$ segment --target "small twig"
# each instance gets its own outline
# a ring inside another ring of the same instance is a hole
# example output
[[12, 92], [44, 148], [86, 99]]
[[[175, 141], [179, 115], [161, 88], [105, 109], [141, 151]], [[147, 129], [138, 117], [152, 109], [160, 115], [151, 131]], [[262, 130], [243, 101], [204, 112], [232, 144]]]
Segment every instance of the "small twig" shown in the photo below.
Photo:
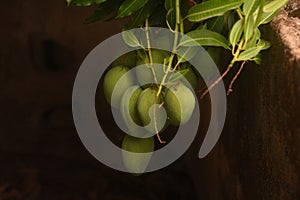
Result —
[[232, 65], [229, 65], [226, 70], [214, 83], [209, 86], [201, 96], [200, 98], [203, 99], [205, 95], [209, 93], [209, 91], [219, 83], [229, 72], [232, 67]]
[[232, 80], [229, 86], [229, 88], [227, 92], [227, 96], [228, 95], [233, 91], [232, 86], [233, 88], [233, 85], [237, 79], [238, 77], [241, 73], [245, 65], [246, 61], [244, 61], [241, 65], [240, 69], [238, 71]]
[[[157, 108], [156, 104], [159, 97], [160, 96], [156, 96], [154, 104], [154, 108], [153, 112], [154, 116], [154, 125], [156, 134], [158, 139], [161, 144], [166, 143], [166, 141], [161, 140], [157, 126], [156, 111], [156, 106]], [[163, 103], [158, 107], [160, 108]]]

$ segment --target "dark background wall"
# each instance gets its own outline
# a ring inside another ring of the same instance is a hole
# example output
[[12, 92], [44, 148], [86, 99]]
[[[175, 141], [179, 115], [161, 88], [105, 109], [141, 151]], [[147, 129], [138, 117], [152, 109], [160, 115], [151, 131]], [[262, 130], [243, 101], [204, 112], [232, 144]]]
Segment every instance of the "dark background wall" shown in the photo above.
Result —
[[[273, 47], [264, 56], [264, 63], [260, 66], [248, 65], [236, 84], [233, 92], [228, 99], [228, 115], [224, 131], [219, 142], [214, 149], [205, 159], [199, 160], [197, 154], [205, 132], [205, 128], [200, 129], [198, 138], [186, 154], [172, 165], [160, 171], [137, 177], [114, 171], [96, 161], [85, 149], [78, 137], [73, 123], [71, 109], [71, 96], [73, 83], [78, 69], [82, 61], [91, 49], [106, 38], [120, 31], [124, 21], [100, 22], [90, 25], [83, 25], [83, 19], [93, 13], [94, 8], [84, 8], [66, 7], [65, 1], [27, 1], [14, 0], [2, 2], [0, 16], [2, 20], [1, 32], [0, 71], [0, 199], [209, 199], [299, 199], [300, 177], [300, 149], [299, 100], [300, 88], [299, 19], [295, 17], [288, 17], [286, 12], [282, 13], [271, 26], [266, 26], [264, 36], [272, 41]], [[112, 128], [111, 134], [117, 138], [119, 131]], [[205, 102], [201, 102], [203, 108], [208, 109]], [[204, 120], [204, 125], [208, 122]]]

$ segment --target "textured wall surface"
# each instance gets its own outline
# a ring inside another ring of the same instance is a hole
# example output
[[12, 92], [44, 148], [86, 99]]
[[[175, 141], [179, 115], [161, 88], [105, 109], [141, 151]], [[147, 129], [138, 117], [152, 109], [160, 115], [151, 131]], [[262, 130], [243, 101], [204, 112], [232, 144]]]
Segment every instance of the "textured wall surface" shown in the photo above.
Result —
[[[263, 28], [263, 38], [270, 40], [273, 45], [270, 50], [264, 53], [264, 59], [261, 66], [246, 64], [245, 68], [234, 87], [234, 91], [228, 98], [228, 113], [224, 130], [218, 143], [213, 151], [204, 159], [194, 162], [195, 157], [190, 159], [191, 173], [195, 180], [199, 192], [207, 199], [300, 199], [300, 81], [300, 18], [289, 16], [288, 8], [295, 5], [298, 1], [293, 1], [270, 25]], [[196, 149], [191, 157], [197, 153]], [[228, 82], [230, 77], [226, 77]]]

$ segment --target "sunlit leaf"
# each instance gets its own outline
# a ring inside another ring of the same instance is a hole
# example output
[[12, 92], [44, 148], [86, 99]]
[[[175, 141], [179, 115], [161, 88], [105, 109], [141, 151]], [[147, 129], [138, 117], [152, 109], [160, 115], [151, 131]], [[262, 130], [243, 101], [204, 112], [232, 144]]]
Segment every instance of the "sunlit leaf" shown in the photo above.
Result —
[[268, 41], [261, 39], [260, 39], [257, 45], [258, 46], [262, 47], [261, 48], [261, 50], [265, 50], [271, 47], [271, 43]]
[[139, 41], [135, 35], [132, 31], [128, 30], [129, 31], [123, 31], [122, 34], [123, 39], [126, 44], [132, 47], [136, 47], [140, 46], [140, 42]]
[[257, 27], [254, 31], [254, 33], [247, 43], [246, 46], [245, 50], [246, 49], [247, 49], [257, 46], [257, 43], [260, 39], [261, 34], [259, 29]]
[[288, 2], [288, 0], [274, 0], [264, 6], [263, 10], [263, 14], [262, 14], [261, 18], [257, 24], [260, 25], [260, 24], [264, 24], [268, 23], [273, 19], [283, 6], [285, 6]]
[[258, 54], [261, 50], [262, 48], [259, 46], [255, 46], [257, 47], [253, 47], [246, 50], [242, 52], [239, 56], [237, 60], [240, 61], [246, 61], [251, 59], [258, 55]]
[[184, 77], [189, 71], [189, 69], [185, 69], [178, 71], [170, 77], [170, 81], [174, 82], [175, 81], [182, 79], [180, 78], [184, 78]]
[[197, 4], [189, 9], [188, 14], [186, 17], [189, 21], [193, 22], [197, 22], [214, 17], [223, 15], [226, 12], [230, 10], [238, 8], [243, 2], [243, 0], [209, 0], [211, 1], [206, 1], [200, 4]]
[[179, 46], [194, 46], [198, 45], [205, 46], [220, 46], [226, 48], [224, 49], [229, 49], [229, 43], [224, 36], [218, 33], [203, 29], [205, 30], [198, 30], [192, 31], [184, 35], [183, 36], [180, 42]]
[[243, 5], [243, 11], [245, 15], [245, 18], [248, 19], [249, 17], [250, 16], [256, 11], [260, 4], [261, 0], [243, 0], [245, 1]]
[[196, 54], [197, 52], [197, 48], [195, 47], [189, 47], [191, 46], [187, 47], [181, 46], [182, 47], [178, 48], [177, 53], [178, 61], [179, 63], [183, 63], [188, 61], [192, 59]]
[[229, 40], [232, 46], [235, 46], [239, 41], [243, 32], [244, 26], [244, 21], [245, 20], [241, 19], [235, 23], [232, 28], [229, 35]]
[[255, 26], [253, 16], [249, 16], [246, 22], [245, 21], [244, 30], [244, 37], [246, 42], [251, 38], [253, 34], [255, 29], [254, 28], [254, 24]]

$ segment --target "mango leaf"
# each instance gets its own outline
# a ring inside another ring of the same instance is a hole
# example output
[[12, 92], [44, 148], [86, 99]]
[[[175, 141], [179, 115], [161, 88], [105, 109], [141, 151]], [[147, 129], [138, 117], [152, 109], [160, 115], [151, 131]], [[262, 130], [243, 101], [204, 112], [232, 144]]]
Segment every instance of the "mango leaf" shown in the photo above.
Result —
[[274, 0], [272, 1], [271, 1], [267, 4], [264, 6], [263, 11], [266, 12], [273, 12], [280, 9], [287, 3], [288, 3], [288, 0]]
[[244, 33], [245, 41], [248, 42], [248, 41], [252, 36], [254, 32], [255, 28], [254, 30], [254, 24], [255, 26], [253, 16], [249, 16], [247, 20], [246, 18], [247, 21], [245, 22], [244, 29]]
[[237, 60], [240, 61], [246, 61], [251, 59], [258, 55], [261, 50], [261, 47], [259, 46], [255, 46], [257, 47], [253, 47], [246, 50], [242, 52], [239, 56]]
[[149, 0], [147, 4], [140, 10], [134, 18], [132, 24], [131, 23], [131, 28], [136, 28], [143, 25], [144, 24], [146, 19], [148, 18], [153, 14], [159, 3], [159, 1], [155, 0]]
[[182, 63], [186, 62], [190, 60], [195, 56], [197, 52], [197, 48], [195, 47], [189, 47], [191, 46], [187, 47], [181, 46], [181, 47], [177, 49], [177, 51], [178, 63]]
[[211, 31], [203, 29], [204, 30], [198, 30], [192, 31], [182, 36], [179, 46], [195, 46], [199, 45], [204, 46], [220, 46], [225, 48], [226, 49], [230, 49], [229, 47], [229, 43], [224, 36], [218, 33]]
[[261, 39], [260, 39], [257, 45], [258, 46], [262, 47], [261, 48], [261, 50], [265, 50], [271, 47], [271, 43], [268, 41]]
[[283, 7], [288, 3], [288, 0], [274, 0], [264, 6], [263, 10], [263, 14], [262, 14], [261, 18], [257, 24], [259, 25], [264, 24], [266, 24], [270, 22], [280, 10]]
[[198, 22], [214, 17], [223, 15], [225, 12], [238, 8], [243, 2], [243, 0], [209, 0], [211, 1], [206, 1], [200, 4], [197, 4], [189, 9], [188, 14], [186, 17], [189, 21], [194, 22]]
[[126, 44], [132, 47], [136, 47], [141, 46], [141, 45], [138, 39], [133, 32], [134, 31], [127, 30], [129, 31], [123, 31], [122, 34], [123, 39]]
[[67, 1], [69, 5], [70, 4], [78, 6], [88, 6], [96, 4], [100, 4], [105, 2], [108, 0], [69, 0]]
[[265, 0], [261, 0], [260, 3], [259, 7], [256, 12], [257, 14], [254, 13], [255, 21], [255, 27], [256, 29], [259, 25], [263, 12], [263, 8], [265, 4]]
[[254, 33], [247, 43], [246, 46], [245, 50], [246, 49], [247, 49], [257, 46], [257, 44], [260, 39], [261, 34], [259, 29], [257, 27], [254, 31]]
[[176, 24], [176, 0], [165, 0], [165, 8], [168, 13], [167, 18], [168, 23], [169, 23], [172, 29], [174, 29], [174, 28]]
[[224, 27], [224, 16], [219, 16], [217, 17], [212, 18], [208, 20], [207, 21], [207, 29], [215, 32], [221, 33]]
[[189, 71], [189, 69], [182, 69], [184, 70], [176, 71], [176, 73], [175, 73], [170, 77], [170, 81], [173, 82], [174, 82], [180, 79], [184, 78], [184, 77]]
[[119, 8], [118, 14], [117, 14], [116, 18], [123, 18], [127, 16], [131, 15], [137, 11], [145, 5], [148, 1], [149, 0], [125, 0], [121, 5]]
[[258, 55], [253, 58], [254, 62], [259, 65], [262, 63], [262, 58], [260, 57], [262, 57], [260, 53]]
[[105, 19], [111, 14], [118, 8], [120, 4], [120, 0], [116, 0], [114, 1], [105, 2], [105, 3], [99, 5], [98, 7], [94, 12], [92, 16], [86, 19], [85, 19], [84, 23], [88, 24], [91, 23], [101, 20], [103, 20]]
[[233, 26], [230, 32], [229, 36], [229, 40], [232, 46], [235, 46], [239, 41], [243, 32], [244, 24], [244, 19], [241, 19], [237, 21]]
[[245, 0], [244, 4], [243, 5], [243, 11], [245, 15], [246, 20], [256, 11], [260, 4], [261, 0]]

